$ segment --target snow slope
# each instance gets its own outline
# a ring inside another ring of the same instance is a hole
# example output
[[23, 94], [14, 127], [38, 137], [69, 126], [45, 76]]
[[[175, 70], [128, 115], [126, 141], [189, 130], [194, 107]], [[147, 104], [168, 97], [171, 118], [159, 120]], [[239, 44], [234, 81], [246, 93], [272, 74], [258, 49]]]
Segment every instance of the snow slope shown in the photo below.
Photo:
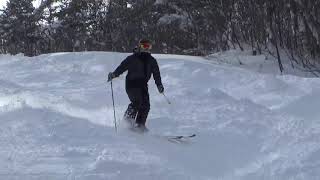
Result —
[[[120, 128], [117, 134], [113, 126], [113, 114], [110, 84], [106, 83], [106, 74], [114, 70], [127, 55], [119, 53], [85, 52], [83, 53], [56, 53], [31, 58], [20, 56], [0, 55], [0, 179], [60, 180], [103, 180], [109, 179], [122, 180], [132, 179], [149, 180], [164, 179], [184, 180], [188, 179], [203, 180], [221, 179], [225, 180], [288, 179], [315, 180], [320, 178], [320, 146], [319, 142], [320, 128], [319, 118], [320, 114], [320, 80], [315, 78], [307, 78], [290, 75], [278, 76], [261, 67], [275, 67], [269, 62], [256, 66], [251, 62], [265, 61], [258, 57], [234, 53], [218, 54], [208, 58], [170, 55], [155, 55], [159, 63], [166, 94], [173, 103], [168, 105], [163, 96], [159, 95], [153, 81], [148, 82], [151, 100], [151, 109], [147, 124], [151, 131], [144, 136], [128, 131], [121, 119], [128, 103], [124, 88], [124, 75], [113, 81], [117, 116]], [[157, 135], [185, 134], [196, 133], [197, 137], [185, 144], [170, 143]], [[235, 56], [246, 64], [241, 66], [230, 63], [223, 63], [226, 57], [231, 59]]]

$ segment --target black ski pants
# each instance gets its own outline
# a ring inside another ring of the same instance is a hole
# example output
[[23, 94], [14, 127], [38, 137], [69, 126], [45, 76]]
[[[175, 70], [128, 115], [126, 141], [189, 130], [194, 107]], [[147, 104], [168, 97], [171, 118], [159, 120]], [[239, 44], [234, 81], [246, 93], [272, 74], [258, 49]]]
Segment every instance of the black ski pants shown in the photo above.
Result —
[[136, 123], [139, 124], [145, 125], [150, 108], [150, 102], [149, 97], [148, 88], [146, 85], [145, 87], [141, 87], [127, 88], [126, 89], [127, 94], [131, 102], [128, 106], [127, 112], [130, 112], [131, 115], [133, 115], [133, 117], [136, 117]]

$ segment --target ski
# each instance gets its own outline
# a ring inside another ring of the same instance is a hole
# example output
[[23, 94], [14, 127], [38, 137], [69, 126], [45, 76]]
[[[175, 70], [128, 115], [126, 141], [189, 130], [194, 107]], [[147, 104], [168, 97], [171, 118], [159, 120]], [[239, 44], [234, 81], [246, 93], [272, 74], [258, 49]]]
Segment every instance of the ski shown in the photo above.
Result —
[[[160, 138], [163, 138], [171, 142], [178, 143], [184, 143], [188, 142], [189, 139], [196, 137], [196, 134], [184, 135], [167, 135], [155, 134], [151, 133], [152, 136]], [[134, 121], [133, 119], [124, 117], [123, 120], [125, 120], [129, 126], [129, 130], [131, 130], [133, 132], [140, 134], [150, 134], [148, 129], [144, 130], [140, 130], [140, 129], [134, 127]]]
[[192, 137], [196, 137], [196, 134], [193, 134], [189, 135], [174, 135], [162, 136], [165, 138], [170, 142], [177, 143], [187, 143], [189, 139], [194, 138]]
[[175, 135], [165, 136], [166, 138], [178, 140], [192, 138], [196, 136], [196, 134], [191, 134], [193, 135]]

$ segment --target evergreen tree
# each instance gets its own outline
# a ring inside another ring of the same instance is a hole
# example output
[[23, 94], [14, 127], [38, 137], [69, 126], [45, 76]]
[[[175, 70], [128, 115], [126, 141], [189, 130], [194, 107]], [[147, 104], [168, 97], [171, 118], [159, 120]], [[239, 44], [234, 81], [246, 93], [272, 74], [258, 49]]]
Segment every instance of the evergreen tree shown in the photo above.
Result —
[[32, 5], [32, 0], [10, 0], [0, 15], [0, 52], [15, 54], [20, 52], [30, 55], [62, 51], [83, 51], [88, 50], [121, 51], [130, 52], [141, 38], [153, 39], [154, 43], [153, 50], [157, 52], [199, 55], [205, 55], [213, 52], [235, 48], [243, 49], [249, 45], [253, 51], [259, 53], [268, 52], [278, 59], [280, 70], [282, 71], [282, 57], [286, 52], [292, 61], [292, 66], [298, 64], [311, 69], [320, 60], [320, 10], [320, 1], [313, 2], [306, 0], [285, 0], [281, 1], [273, 0], [223, 0], [219, 1], [207, 0], [88, 0], [43, 0], [39, 8], [35, 9]]
[[1, 13], [1, 29], [3, 29], [4, 33], [2, 33], [1, 38], [5, 47], [7, 52], [12, 54], [23, 53], [26, 55], [34, 55], [36, 52], [35, 47], [38, 36], [39, 31], [38, 26], [33, 14], [34, 10], [33, 3], [32, 5], [32, 0], [11, 0], [7, 2], [6, 10], [5, 8], [2, 15]]

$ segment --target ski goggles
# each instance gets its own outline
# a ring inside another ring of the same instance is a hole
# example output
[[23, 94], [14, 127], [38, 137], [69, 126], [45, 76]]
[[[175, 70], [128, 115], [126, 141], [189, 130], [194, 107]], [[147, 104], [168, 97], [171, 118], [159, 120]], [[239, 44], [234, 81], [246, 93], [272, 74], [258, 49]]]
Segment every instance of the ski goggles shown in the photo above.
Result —
[[152, 49], [152, 45], [149, 43], [141, 43], [140, 46], [141, 49], [149, 50]]

